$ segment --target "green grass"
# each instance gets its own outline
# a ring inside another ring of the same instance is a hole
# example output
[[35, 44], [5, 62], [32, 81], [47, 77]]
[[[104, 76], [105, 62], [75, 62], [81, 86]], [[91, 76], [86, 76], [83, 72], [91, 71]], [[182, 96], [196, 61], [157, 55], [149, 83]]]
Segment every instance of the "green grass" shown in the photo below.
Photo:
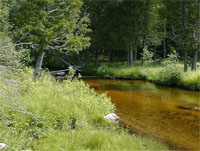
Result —
[[54, 151], [63, 150], [67, 151], [94, 150], [101, 150], [103, 151], [108, 150], [112, 150], [112, 151], [116, 150], [120, 151], [131, 150], [166, 150], [167, 148], [160, 143], [154, 141], [150, 139], [146, 139], [138, 136], [131, 136], [124, 132], [120, 132], [116, 133], [115, 131], [106, 131], [103, 129], [80, 129], [80, 130], [73, 132], [66, 132], [56, 131], [55, 133], [51, 133], [45, 139], [41, 139], [35, 146], [35, 150], [40, 151]]
[[105, 63], [100, 66], [100, 67], [96, 68], [92, 66], [88, 67], [87, 66], [84, 70], [85, 73], [107, 77], [122, 77], [135, 79], [140, 80], [145, 80], [153, 82], [159, 84], [171, 86], [175, 86], [182, 87], [186, 89], [198, 91], [200, 90], [200, 69], [197, 69], [197, 71], [189, 71], [186, 73], [183, 72], [183, 65], [181, 64], [174, 64], [166, 66], [162, 65], [157, 65], [154, 63], [147, 64], [146, 66], [142, 67], [139, 62], [135, 62], [134, 66], [129, 67], [128, 68], [126, 63], [124, 62], [120, 62], [116, 63]]
[[188, 89], [195, 90], [200, 90], [200, 70], [199, 70], [195, 72], [194, 71], [190, 71], [186, 73], [182, 73], [181, 83], [180, 81], [179, 85], [181, 86]]
[[117, 125], [104, 119], [104, 115], [115, 111], [115, 107], [111, 102], [109, 98], [107, 98], [105, 94], [98, 94], [88, 86], [82, 81], [69, 79], [61, 82], [57, 81], [51, 77], [46, 75], [43, 75], [34, 82], [32, 79], [31, 71], [27, 72], [23, 72], [23, 82], [25, 86], [20, 92], [21, 92], [18, 96], [19, 100], [18, 105], [22, 106], [26, 111], [26, 113], [21, 113], [0, 105], [0, 142], [5, 142], [8, 146], [7, 151], [14, 151], [28, 149], [35, 151], [55, 151], [64, 150], [68, 151], [75, 150], [152, 150], [169, 150], [166, 146], [161, 143], [151, 139], [138, 136], [131, 135]]

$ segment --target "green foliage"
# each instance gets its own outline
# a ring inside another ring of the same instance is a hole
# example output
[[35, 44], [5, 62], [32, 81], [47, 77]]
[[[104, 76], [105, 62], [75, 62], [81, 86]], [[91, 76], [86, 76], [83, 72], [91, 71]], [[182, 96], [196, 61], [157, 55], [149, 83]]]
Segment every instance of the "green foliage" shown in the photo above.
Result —
[[179, 60], [179, 56], [177, 52], [175, 52], [177, 51], [173, 49], [171, 53], [167, 55], [169, 56], [168, 57], [163, 63], [165, 66], [177, 64]]
[[0, 0], [0, 32], [3, 32], [7, 34], [8, 32], [8, 28], [9, 30], [10, 25], [8, 21], [9, 10], [7, 6], [6, 7], [6, 3], [2, 0]]
[[183, 73], [182, 76], [180, 84], [181, 86], [188, 89], [200, 91], [200, 72], [199, 70], [195, 72], [194, 71], [186, 72], [188, 73]]
[[155, 142], [154, 140], [141, 138], [142, 137], [137, 137], [129, 135], [123, 131], [116, 133], [115, 131], [109, 130], [111, 131], [106, 131], [102, 129], [95, 129], [91, 128], [93, 129], [80, 129], [79, 131], [73, 132], [62, 132], [56, 131], [58, 132], [50, 133], [45, 139], [41, 139], [38, 144], [35, 144], [34, 147], [37, 151], [50, 151], [62, 149], [63, 150], [69, 150], [73, 151], [88, 150], [86, 151], [95, 150], [147, 150], [169, 150], [164, 146], [160, 143]]
[[53, 78], [44, 74], [34, 82], [31, 75], [32, 71], [29, 69], [23, 72], [23, 79], [24, 85], [27, 85], [26, 93], [22, 93], [17, 97], [21, 100], [26, 100], [26, 103], [18, 102], [28, 112], [24, 113], [15, 111], [6, 107], [0, 106], [0, 116], [1, 120], [0, 127], [1, 131], [0, 136], [0, 142], [8, 143], [8, 150], [12, 151], [25, 149], [38, 150], [57, 150], [61, 149], [68, 150], [119, 150], [123, 149], [127, 150], [132, 149], [142, 150], [147, 149], [163, 149], [168, 150], [165, 146], [160, 143], [150, 139], [146, 139], [129, 135], [126, 131], [121, 129], [115, 124], [104, 119], [103, 116], [114, 111], [115, 107], [106, 96], [106, 94], [96, 94], [94, 90], [89, 88], [89, 86], [85, 85], [83, 81], [69, 79], [61, 82], [57, 81]]
[[81, 81], [75, 80], [70, 79], [62, 82], [63, 83], [57, 82], [49, 76], [42, 76], [36, 83], [32, 79], [29, 71], [24, 78], [24, 84], [28, 86], [29, 88], [26, 93], [18, 96], [19, 100], [26, 100], [26, 105], [22, 102], [18, 102], [21, 107], [25, 108], [28, 114], [21, 113], [3, 106], [0, 106], [0, 108], [3, 114], [0, 114], [1, 120], [8, 129], [14, 136], [17, 135], [29, 140], [32, 139], [39, 139], [42, 137], [44, 137], [49, 130], [68, 130], [75, 127], [77, 129], [82, 126], [86, 127], [98, 124], [94, 120], [94, 116], [99, 116], [103, 117], [104, 115], [114, 111], [114, 106], [111, 104], [110, 99], [106, 98], [106, 94], [98, 95]]
[[82, 49], [88, 46], [89, 38], [84, 35], [90, 30], [87, 28], [87, 24], [89, 21], [87, 16], [81, 16], [80, 11], [81, 5], [82, 7], [82, 2], [79, 0], [65, 1], [64, 3], [60, 0], [53, 2], [50, 0], [37, 0], [35, 1], [25, 0], [18, 2], [18, 9], [15, 10], [14, 22], [15, 24], [14, 32], [15, 32], [16, 40], [21, 38], [18, 37], [24, 37], [20, 41], [31, 42], [35, 45], [34, 46], [37, 51], [44, 50], [48, 50], [52, 48], [56, 50], [64, 50], [62, 49], [68, 50], [77, 51]]
[[[19, 48], [25, 50], [29, 50], [30, 56], [36, 61], [37, 57], [37, 65], [35, 69], [34, 75], [36, 76], [40, 70], [43, 62], [43, 52], [52, 51], [56, 54], [56, 51], [62, 51], [75, 52], [77, 53], [82, 50], [90, 46], [90, 39], [86, 34], [91, 31], [88, 27], [89, 21], [88, 14], [80, 12], [83, 4], [81, 0], [74, 0], [66, 1], [58, 0], [54, 1], [50, 0], [23, 0], [21, 1], [17, 1], [11, 8], [10, 16], [10, 20], [14, 25], [12, 29], [12, 36], [15, 42], [15, 43], [19, 43]], [[32, 60], [27, 57], [22, 61], [27, 61], [28, 63]]]
[[75, 74], [75, 71], [72, 66], [69, 66], [69, 72], [67, 76], [68, 79], [71, 80]]
[[161, 83], [162, 85], [162, 83], [166, 85], [176, 85], [180, 82], [181, 76], [181, 66], [177, 64], [175, 65], [169, 65], [164, 68], [158, 73], [159, 79], [158, 83]]
[[159, 80], [160, 78], [159, 82], [161, 83], [163, 82], [168, 85], [175, 85], [180, 82], [181, 76], [181, 67], [178, 63], [178, 59], [179, 57], [175, 50], [170, 54], [169, 53], [168, 58], [162, 63], [166, 66], [160, 71], [159, 76]]
[[140, 55], [142, 55], [142, 59], [143, 59], [145, 64], [147, 64], [151, 62], [152, 62], [152, 58], [154, 54], [154, 53], [149, 51], [147, 46], [146, 45], [143, 49], [143, 53]]
[[[153, 64], [154, 63], [147, 65], [149, 66], [142, 67], [140, 62], [135, 62], [134, 67], [128, 67], [126, 66], [126, 62], [106, 63], [101, 66], [97, 70], [93, 69], [96, 67], [90, 67], [90, 70], [94, 72], [89, 73], [92, 75], [99, 75], [107, 77], [114, 77], [129, 78], [134, 79], [151, 81], [155, 83], [166, 85], [178, 86], [181, 87], [192, 90], [196, 90], [196, 91], [200, 90], [199, 80], [200, 75], [199, 71], [198, 71], [186, 73], [182, 72], [183, 66], [176, 61], [174, 61], [174, 58], [178, 58], [178, 56], [176, 52], [174, 52], [167, 56], [170, 56], [164, 61], [163, 61], [161, 65]], [[83, 70], [86, 72], [87, 74], [87, 70]]]

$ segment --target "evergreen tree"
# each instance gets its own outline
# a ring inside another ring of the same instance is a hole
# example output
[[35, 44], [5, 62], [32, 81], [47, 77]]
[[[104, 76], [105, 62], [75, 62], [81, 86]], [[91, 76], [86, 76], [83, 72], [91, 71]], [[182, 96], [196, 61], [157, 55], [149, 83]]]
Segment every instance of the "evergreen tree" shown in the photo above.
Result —
[[85, 35], [89, 32], [88, 25], [89, 20], [87, 15], [81, 16], [80, 10], [82, 6], [82, 2], [79, 0], [74, 0], [68, 1], [58, 0], [54, 1], [50, 0], [22, 0], [17, 2], [17, 7], [13, 12], [13, 21], [15, 25], [14, 29], [13, 29], [15, 40], [18, 41], [30, 44], [28, 48], [36, 52], [37, 56], [37, 59], [34, 74], [34, 78], [41, 69], [44, 56], [45, 52], [50, 50], [65, 51], [79, 51], [89, 46], [89, 38]]

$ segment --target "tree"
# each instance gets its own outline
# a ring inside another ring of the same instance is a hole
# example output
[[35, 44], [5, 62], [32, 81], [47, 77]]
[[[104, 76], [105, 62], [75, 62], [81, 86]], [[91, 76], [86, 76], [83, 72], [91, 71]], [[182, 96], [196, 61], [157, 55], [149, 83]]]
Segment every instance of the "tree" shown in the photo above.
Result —
[[193, 53], [192, 68], [192, 70], [196, 70], [196, 65], [198, 58], [198, 52], [200, 52], [200, 0], [196, 0], [196, 4], [194, 1], [193, 6], [194, 9], [192, 10], [197, 10], [196, 12], [192, 12], [192, 16], [190, 16], [196, 18], [194, 19], [195, 21], [193, 25], [192, 23], [193, 27], [193, 34], [192, 38], [194, 39], [194, 43], [192, 43], [193, 45], [194, 50]]
[[[139, 33], [140, 19], [139, 19], [141, 15], [141, 9], [143, 5], [142, 6], [142, 1], [124, 1], [122, 4], [121, 8], [122, 14], [121, 19], [123, 31], [123, 37], [128, 37], [123, 41], [128, 44], [126, 44], [127, 54], [127, 62], [128, 66], [132, 66], [137, 57], [137, 49], [139, 45], [138, 43], [139, 35], [140, 37]], [[127, 17], [124, 17], [125, 16]]]
[[[164, 26], [165, 26], [165, 22], [161, 15], [160, 14], [160, 9], [162, 9], [163, 5], [162, 1], [158, 0], [152, 1], [148, 0], [143, 2], [143, 10], [145, 10], [141, 18], [142, 21], [141, 22], [140, 30], [141, 40], [143, 44], [142, 45], [143, 49], [146, 46], [151, 46], [153, 45], [155, 47], [161, 45], [161, 41], [162, 41], [164, 37], [164, 33], [161, 27]], [[142, 57], [142, 65], [144, 65], [144, 60]], [[154, 55], [156, 55], [156, 53], [155, 51]], [[156, 48], [155, 50], [156, 52]]]
[[169, 37], [175, 44], [181, 55], [184, 56], [184, 71], [187, 72], [188, 68], [188, 62], [190, 62], [190, 60], [188, 60], [188, 57], [191, 56], [193, 57], [193, 63], [192, 68], [195, 68], [196, 63], [197, 59], [198, 49], [199, 41], [198, 43], [199, 24], [199, 4], [197, 0], [170, 0], [166, 0], [165, 4], [168, 10], [167, 15], [167, 22]]
[[90, 38], [85, 35], [89, 32], [88, 25], [89, 20], [86, 13], [81, 14], [80, 9], [81, 11], [82, 3], [80, 0], [72, 0], [68, 1], [58, 0], [54, 1], [50, 0], [21, 0], [17, 2], [17, 7], [13, 11], [13, 22], [15, 26], [13, 29], [15, 41], [18, 41], [32, 44], [25, 47], [27, 47], [36, 53], [37, 59], [35, 68], [34, 73], [34, 78], [41, 69], [44, 57], [45, 52], [49, 50], [64, 51], [75, 51], [77, 52], [89, 46], [89, 42]]
[[[95, 60], [94, 62], [97, 67], [99, 63], [100, 54], [101, 55], [107, 55], [108, 53], [109, 60], [112, 61], [113, 59], [113, 55], [115, 50], [117, 50], [120, 42], [118, 39], [119, 31], [119, 14], [119, 9], [118, 9], [120, 1], [116, 0], [110, 0], [106, 1], [98, 0], [88, 0], [84, 4], [89, 14], [90, 20], [91, 22], [90, 27], [92, 31], [89, 35], [91, 38], [91, 46], [89, 50], [91, 55], [94, 59]], [[85, 56], [88, 57], [88, 54]]]

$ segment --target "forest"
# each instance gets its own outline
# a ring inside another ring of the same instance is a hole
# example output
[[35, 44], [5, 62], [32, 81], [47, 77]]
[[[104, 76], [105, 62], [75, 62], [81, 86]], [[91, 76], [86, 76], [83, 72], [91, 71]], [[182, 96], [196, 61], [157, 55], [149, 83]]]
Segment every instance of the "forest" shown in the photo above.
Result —
[[[171, 150], [200, 149], [199, 143], [198, 122], [200, 118], [199, 114], [200, 88], [200, 0], [0, 0], [0, 151], [20, 151], [25, 150], [29, 151], [90, 150]], [[107, 115], [114, 115], [120, 118], [119, 123], [111, 118], [106, 119]], [[183, 125], [182, 139], [178, 137], [180, 132], [175, 129]], [[169, 125], [170, 135], [162, 122], [164, 118]], [[158, 126], [152, 122], [147, 128], [148, 116], [151, 121], [158, 120]], [[149, 99], [152, 104], [142, 104]]]

